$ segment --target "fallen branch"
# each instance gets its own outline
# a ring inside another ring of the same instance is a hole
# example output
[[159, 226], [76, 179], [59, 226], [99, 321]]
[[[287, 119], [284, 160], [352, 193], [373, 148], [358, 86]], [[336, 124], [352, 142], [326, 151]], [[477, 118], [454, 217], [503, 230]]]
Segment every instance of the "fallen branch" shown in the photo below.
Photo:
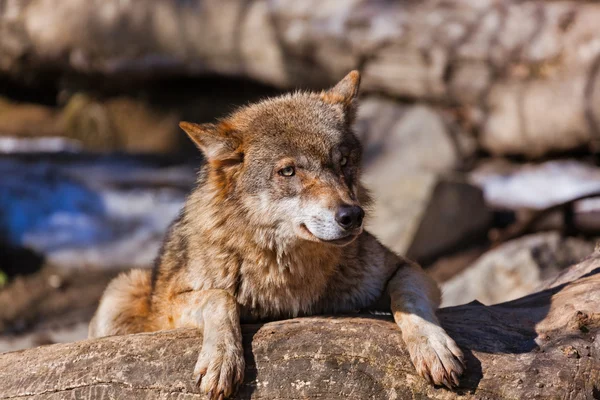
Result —
[[[466, 305], [440, 310], [440, 318], [448, 331], [466, 351], [468, 371], [456, 396], [467, 399], [544, 398], [593, 399], [600, 389], [600, 341], [594, 340], [600, 329], [600, 252], [567, 271], [545, 290], [514, 301], [493, 306], [484, 306], [475, 302]], [[320, 397], [325, 398], [377, 399], [424, 397], [438, 399], [453, 397], [447, 390], [430, 386], [415, 373], [401, 339], [401, 334], [389, 317], [360, 316], [340, 318], [315, 317], [244, 326], [244, 335], [247, 366], [245, 382], [237, 397], [243, 399], [278, 399]], [[191, 374], [201, 345], [201, 335], [193, 329], [114, 337], [42, 347], [0, 355], [0, 399], [117, 398], [156, 399], [202, 398], [192, 381]], [[565, 283], [565, 278], [576, 278], [574, 282]]]

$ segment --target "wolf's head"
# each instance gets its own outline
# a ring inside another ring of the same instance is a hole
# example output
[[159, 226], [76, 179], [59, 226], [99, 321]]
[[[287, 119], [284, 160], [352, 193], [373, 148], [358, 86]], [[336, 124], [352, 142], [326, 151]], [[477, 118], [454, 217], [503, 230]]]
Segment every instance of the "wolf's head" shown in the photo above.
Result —
[[351, 128], [355, 114], [360, 75], [354, 70], [330, 90], [319, 93], [307, 93], [299, 92], [270, 99], [242, 108], [216, 124], [197, 124], [182, 122], [180, 126], [203, 152], [207, 160], [207, 177], [205, 183], [219, 201], [233, 203], [243, 212], [252, 228], [270, 236], [270, 240], [288, 241], [297, 239], [341, 245], [348, 244], [362, 232], [365, 206], [369, 196], [360, 183], [361, 146]]

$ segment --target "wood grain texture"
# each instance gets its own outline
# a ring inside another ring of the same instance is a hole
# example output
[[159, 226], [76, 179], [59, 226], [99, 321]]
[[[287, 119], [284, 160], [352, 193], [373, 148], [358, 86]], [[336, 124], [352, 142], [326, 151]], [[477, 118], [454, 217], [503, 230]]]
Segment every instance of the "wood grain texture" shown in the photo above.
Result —
[[[596, 253], [590, 258], [571, 268], [542, 291], [511, 302], [492, 306], [484, 306], [475, 302], [466, 305], [439, 310], [440, 319], [449, 333], [465, 351], [469, 369], [457, 393], [430, 386], [415, 373], [401, 338], [401, 333], [389, 317], [359, 316], [302, 318], [243, 327], [247, 366], [245, 382], [236, 398], [245, 399], [339, 398], [362, 399], [416, 398], [511, 399], [539, 398], [548, 399], [596, 399], [600, 391], [600, 343], [596, 338], [600, 329], [600, 255]], [[152, 399], [187, 399], [202, 398], [192, 381], [191, 375], [201, 344], [201, 334], [190, 329], [107, 338], [47, 346], [0, 355], [0, 399], [127, 398]]]

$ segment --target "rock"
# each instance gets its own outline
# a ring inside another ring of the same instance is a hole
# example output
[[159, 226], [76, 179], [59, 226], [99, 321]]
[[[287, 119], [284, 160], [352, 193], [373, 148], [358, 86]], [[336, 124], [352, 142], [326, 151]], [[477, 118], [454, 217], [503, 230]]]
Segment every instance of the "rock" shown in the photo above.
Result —
[[[387, 245], [399, 253], [411, 255], [420, 260], [430, 258], [475, 236], [485, 234], [489, 225], [490, 217], [479, 189], [471, 185], [444, 176], [460, 168], [465, 158], [471, 156], [475, 150], [473, 141], [465, 135], [454, 137], [440, 112], [430, 107], [421, 105], [411, 106], [403, 105], [378, 97], [367, 97], [361, 101], [355, 129], [364, 146], [364, 182], [371, 189], [375, 202], [367, 227]], [[465, 204], [470, 205], [469, 216], [465, 215]], [[437, 234], [445, 225], [453, 227]]]
[[473, 155], [476, 146], [474, 139], [462, 132], [452, 132], [441, 111], [426, 105], [403, 105], [391, 100], [373, 96], [361, 99], [357, 118], [356, 131], [364, 147], [364, 163], [367, 173], [405, 173], [409, 171], [425, 171], [445, 173], [461, 168], [465, 159], [469, 158]]
[[[596, 132], [590, 125], [586, 113], [587, 103], [593, 97], [586, 94], [586, 80], [591, 79], [582, 72], [561, 79], [537, 80], [528, 83], [522, 82], [503, 85], [495, 85], [488, 95], [488, 106], [494, 111], [481, 129], [480, 139], [481, 147], [495, 155], [522, 155], [528, 158], [539, 158], [547, 154], [563, 152], [590, 146]], [[566, 98], [571, 100], [567, 102], [562, 100]]]
[[61, 108], [25, 103], [16, 103], [0, 100], [0, 135], [29, 139], [18, 144], [5, 139], [0, 142], [0, 153], [3, 149], [14, 151], [26, 146], [35, 151], [35, 147], [52, 150], [77, 150], [81, 148], [93, 151], [117, 151], [167, 153], [177, 151], [181, 141], [178, 135], [183, 135], [177, 125], [180, 119], [177, 113], [156, 109], [142, 100], [124, 96], [100, 100], [82, 93], [77, 93], [71, 97], [65, 106]]
[[[17, 334], [0, 334], [0, 353], [4, 353], [16, 351], [39, 346], [60, 343], [69, 343], [83, 340], [87, 338], [88, 334], [88, 328], [90, 316], [83, 322], [74, 323], [67, 321], [54, 320], [56, 326], [41, 328], [35, 327], [25, 332], [20, 332]], [[58, 324], [63, 323], [63, 325]]]
[[36, 273], [25, 276], [16, 276], [0, 290], [0, 349], [0, 353], [38, 346], [44, 344], [71, 342], [85, 339], [87, 335], [87, 325], [97, 307], [100, 297], [109, 281], [118, 274], [120, 270], [91, 270], [84, 268], [68, 269], [51, 266], [46, 266]]
[[179, 136], [181, 132], [177, 125], [180, 119], [179, 115], [175, 112], [158, 109], [139, 99], [123, 96], [102, 100], [98, 100], [81, 93], [77, 93], [69, 99], [61, 114], [61, 121], [64, 127], [66, 136], [81, 141], [86, 149], [96, 151], [125, 151], [139, 153], [172, 153], [177, 151], [180, 143]]
[[41, 105], [31, 104], [21, 104], [12, 102], [7, 99], [0, 97], [0, 136], [36, 137], [53, 136], [59, 136], [64, 134], [64, 130], [60, 118], [59, 112], [53, 108]]
[[483, 200], [482, 192], [478, 188], [457, 179], [444, 178], [437, 174], [423, 171], [417, 171], [402, 173], [393, 173], [394, 169], [381, 168], [376, 175], [372, 169], [365, 179], [368, 188], [372, 191], [375, 202], [366, 227], [387, 246], [399, 253], [421, 262], [429, 263], [442, 253], [468, 243], [473, 243], [485, 239], [491, 223], [491, 214]]
[[558, 229], [568, 233], [581, 232], [591, 235], [600, 235], [600, 168], [574, 160], [558, 160], [535, 164], [518, 165], [503, 161], [496, 161], [484, 163], [471, 173], [471, 181], [483, 189], [487, 204], [498, 210], [511, 210], [516, 214], [518, 225], [498, 235], [510, 238], [525, 233], [540, 230]]
[[459, 250], [442, 256], [432, 263], [433, 264], [426, 265], [427, 273], [439, 284], [447, 281], [470, 266], [489, 249], [489, 244], [483, 243], [478, 246], [469, 246], [469, 248]]
[[557, 276], [561, 270], [580, 261], [593, 251], [594, 245], [587, 241], [576, 238], [562, 238], [557, 232], [549, 232], [530, 235], [510, 241], [486, 253], [464, 271], [442, 284], [443, 298], [443, 306], [450, 306], [467, 303], [476, 300], [484, 304], [495, 304], [511, 300], [531, 293], [545, 281]]
[[437, 173], [417, 172], [401, 174], [393, 173], [393, 169], [380, 171], [376, 174], [370, 174], [365, 177], [364, 181], [373, 194], [374, 203], [366, 221], [366, 228], [387, 246], [398, 253], [405, 254], [412, 242], [413, 238], [419, 227], [425, 211], [438, 180]]
[[487, 233], [491, 226], [492, 215], [484, 200], [482, 191], [478, 188], [465, 182], [457, 180], [445, 179], [438, 182], [431, 194], [427, 207], [424, 212], [418, 228], [413, 237], [411, 244], [406, 253], [408, 257], [423, 263], [428, 263], [442, 254], [458, 248], [478, 244], [487, 239]]
[[364, 90], [414, 101], [429, 101], [454, 107], [463, 115], [463, 122], [479, 134], [481, 146], [495, 155], [516, 154], [532, 157], [584, 147], [597, 151], [600, 92], [597, 84], [600, 48], [595, 42], [600, 9], [598, 3], [575, 1], [509, 1], [501, 7], [490, 1], [470, 1], [431, 3], [393, 2], [354, 2], [347, 4], [331, 0], [230, 1], [200, 0], [178, 2], [148, 1], [141, 3], [106, 0], [99, 6], [84, 0], [62, 0], [59, 5], [43, 0], [7, 3], [0, 15], [0, 72], [23, 81], [35, 78], [55, 79], [72, 73], [93, 78], [100, 76], [119, 82], [160, 80], [167, 76], [211, 75], [242, 76], [286, 89], [297, 87], [323, 88], [334, 83], [352, 69], [362, 69]]

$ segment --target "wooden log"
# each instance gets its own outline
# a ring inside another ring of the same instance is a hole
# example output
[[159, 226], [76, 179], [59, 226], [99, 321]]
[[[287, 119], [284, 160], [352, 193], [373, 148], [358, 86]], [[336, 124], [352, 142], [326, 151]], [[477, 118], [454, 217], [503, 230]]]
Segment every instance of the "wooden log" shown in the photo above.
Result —
[[[247, 366], [245, 381], [236, 398], [243, 399], [341, 398], [360, 399], [420, 398], [503, 399], [549, 398], [595, 399], [600, 391], [600, 341], [595, 340], [600, 330], [600, 252], [588, 259], [573, 267], [542, 291], [511, 302], [490, 306], [474, 303], [440, 310], [439, 315], [449, 333], [465, 351], [468, 369], [457, 392], [432, 387], [415, 374], [397, 327], [389, 317], [361, 316], [302, 318], [243, 327]], [[107, 338], [47, 346], [0, 355], [0, 399], [126, 398], [147, 399], [203, 399], [192, 381], [192, 370], [202, 343], [199, 331], [187, 329]]]

